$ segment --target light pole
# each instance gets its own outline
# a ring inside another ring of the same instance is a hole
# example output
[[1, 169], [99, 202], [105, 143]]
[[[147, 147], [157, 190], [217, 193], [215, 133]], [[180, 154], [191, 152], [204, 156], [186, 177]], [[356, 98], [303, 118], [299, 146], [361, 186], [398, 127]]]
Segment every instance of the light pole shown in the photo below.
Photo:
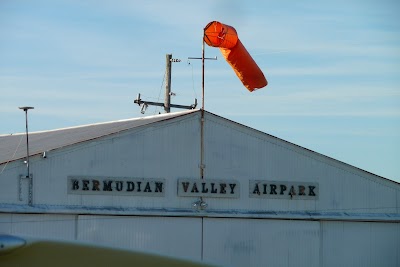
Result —
[[27, 173], [26, 178], [28, 178], [30, 177], [29, 166], [29, 145], [28, 128], [28, 110], [33, 109], [35, 108], [33, 107], [26, 106], [24, 107], [19, 107], [19, 109], [23, 110], [25, 112], [26, 128], [26, 140], [27, 154], [26, 159], [27, 169]]

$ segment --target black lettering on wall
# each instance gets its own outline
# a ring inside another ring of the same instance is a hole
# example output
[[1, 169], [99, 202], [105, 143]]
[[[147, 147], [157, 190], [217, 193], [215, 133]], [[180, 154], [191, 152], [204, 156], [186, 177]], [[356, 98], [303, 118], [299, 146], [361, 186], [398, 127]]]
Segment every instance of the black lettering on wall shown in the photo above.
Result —
[[226, 189], [225, 191], [226, 185], [225, 183], [220, 183], [220, 194], [226, 194]]
[[289, 193], [290, 196], [292, 197], [297, 194], [296, 193], [294, 186], [291, 186]]
[[270, 187], [270, 194], [275, 194], [276, 195], [277, 194], [276, 190], [277, 186], [273, 184], [271, 184]]
[[316, 196], [314, 191], [315, 187], [316, 186], [309, 186], [309, 196]]
[[130, 181], [128, 181], [127, 184], [127, 190], [126, 191], [130, 192], [134, 191], [135, 187], [135, 186], [134, 182]]
[[206, 183], [203, 182], [202, 185], [202, 193], [206, 193], [210, 190], [206, 187]]
[[305, 187], [301, 185], [300, 184], [298, 191], [299, 189], [299, 196], [303, 196], [306, 195], [305, 192]]
[[147, 182], [145, 187], [144, 192], [152, 192], [150, 185], [150, 184], [151, 183]]
[[217, 189], [215, 187], [214, 189], [215, 183], [211, 183], [211, 193], [217, 193]]
[[182, 182], [182, 187], [183, 185], [184, 192], [187, 192], [189, 186], [189, 182]]
[[193, 183], [193, 186], [191, 192], [194, 193], [199, 193], [199, 191], [198, 191], [196, 183]]
[[118, 191], [122, 191], [123, 187], [123, 182], [121, 181], [117, 181], [115, 182], [116, 186], [116, 190]]
[[236, 186], [236, 184], [229, 184], [231, 191], [231, 192], [229, 193], [234, 194], [234, 189]]
[[162, 189], [163, 183], [159, 182], [155, 182], [155, 192], [161, 192], [162, 194]]
[[92, 191], [100, 191], [99, 184], [100, 186], [100, 182], [97, 180], [92, 180]]
[[280, 195], [283, 195], [285, 193], [283, 192], [287, 190], [287, 189], [286, 185], [280, 185], [280, 190], [281, 188], [280, 193]]
[[87, 191], [89, 190], [89, 186], [88, 186], [90, 181], [88, 180], [82, 180], [82, 190]]
[[77, 180], [71, 180], [72, 182], [72, 190], [78, 190], [79, 188], [79, 181]]
[[[159, 178], [147, 178], [125, 177], [99, 176], [67, 176], [67, 194], [96, 195], [115, 195], [161, 197], [165, 196], [165, 179]], [[187, 181], [186, 189], [188, 194], [192, 188], [193, 182]], [[182, 187], [178, 187], [178, 193], [183, 191]], [[196, 184], [200, 187], [201, 180]], [[208, 187], [208, 183], [206, 181], [206, 187]], [[179, 181], [179, 186], [181, 186]]]
[[103, 183], [103, 191], [112, 191], [112, 181], [104, 180]]
[[267, 184], [263, 184], [263, 194], [267, 194]]
[[254, 194], [260, 195], [259, 187], [257, 183], [256, 183], [254, 188], [253, 193]]

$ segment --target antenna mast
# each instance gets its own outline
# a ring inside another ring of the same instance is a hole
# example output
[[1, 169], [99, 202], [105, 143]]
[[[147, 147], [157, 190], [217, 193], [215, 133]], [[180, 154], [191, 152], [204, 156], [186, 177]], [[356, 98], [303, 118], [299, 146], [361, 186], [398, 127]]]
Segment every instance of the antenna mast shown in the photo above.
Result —
[[[164, 101], [164, 109], [166, 113], [170, 113], [170, 109], [171, 91], [171, 80], [172, 58], [172, 54], [167, 54], [166, 57], [166, 87]], [[177, 61], [178, 62], [181, 60]]]
[[[188, 57], [188, 59], [201, 59], [202, 61], [202, 101], [201, 116], [200, 137], [200, 167], [199, 165], [200, 171], [200, 178], [204, 180], [204, 171], [205, 167], [204, 160], [204, 124], [205, 120], [204, 116], [205, 96], [205, 60], [217, 60], [217, 57], [211, 58], [206, 58], [205, 55], [205, 44], [204, 35], [203, 33], [202, 52], [202, 56], [201, 58], [197, 57]], [[203, 201], [201, 197], [200, 198], [200, 203], [204, 202]]]
[[195, 109], [197, 105], [197, 99], [195, 99], [195, 103], [189, 106], [181, 105], [171, 104], [171, 95], [174, 95], [171, 91], [171, 76], [172, 62], [179, 62], [182, 60], [178, 59], [174, 59], [172, 58], [172, 54], [167, 54], [166, 57], [166, 75], [167, 77], [165, 91], [164, 103], [159, 102], [155, 102], [145, 101], [140, 98], [140, 94], [138, 94], [137, 99], [134, 100], [134, 104], [135, 103], [142, 107], [141, 108], [141, 113], [144, 114], [149, 104], [150, 105], [164, 107], [164, 109], [165, 113], [169, 113], [171, 107], [175, 108], [186, 109]]
[[217, 56], [216, 56], [212, 58], [206, 58], [205, 56], [205, 42], [203, 37], [202, 50], [202, 57], [188, 57], [188, 59], [201, 59], [202, 61], [202, 108], [200, 109], [204, 110], [205, 103], [204, 105], [205, 99], [204, 101], [205, 97], [205, 61], [206, 59], [209, 60], [217, 60]]

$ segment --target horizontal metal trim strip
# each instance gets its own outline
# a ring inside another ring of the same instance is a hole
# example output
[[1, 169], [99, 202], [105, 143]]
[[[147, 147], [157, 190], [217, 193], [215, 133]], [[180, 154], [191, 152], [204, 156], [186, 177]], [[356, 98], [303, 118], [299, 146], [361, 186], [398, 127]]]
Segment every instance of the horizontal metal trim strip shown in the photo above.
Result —
[[244, 218], [286, 219], [299, 220], [331, 220], [354, 221], [371, 221], [394, 222], [400, 222], [400, 214], [394, 213], [360, 213], [338, 212], [324, 212], [302, 211], [262, 211], [228, 210], [206, 210], [186, 209], [164, 208], [128, 208], [124, 207], [96, 206], [88, 206], [38, 205], [32, 205], [34, 206], [15, 204], [0, 204], [0, 213], [23, 213], [68, 214], [108, 215], [134, 215], [165, 216], [199, 217]]

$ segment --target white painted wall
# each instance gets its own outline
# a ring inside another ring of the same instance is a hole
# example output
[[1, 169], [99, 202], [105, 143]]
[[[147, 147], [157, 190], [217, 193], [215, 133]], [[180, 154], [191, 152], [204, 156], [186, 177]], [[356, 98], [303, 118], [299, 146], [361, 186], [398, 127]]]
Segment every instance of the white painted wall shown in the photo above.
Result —
[[[177, 197], [177, 180], [183, 178], [198, 179], [200, 158], [200, 112], [197, 116], [182, 117], [48, 152], [46, 158], [35, 156], [31, 158], [31, 169], [33, 176], [33, 206], [28, 206], [28, 188], [26, 180], [22, 181], [22, 202], [19, 198], [19, 175], [26, 173], [25, 165], [20, 161], [11, 162], [0, 176], [0, 232], [18, 235], [30, 235], [39, 237], [82, 241], [148, 251], [186, 258], [201, 259], [202, 255], [204, 260], [236, 266], [371, 266], [400, 266], [400, 186], [397, 184], [297, 146], [207, 113], [205, 124], [205, 179], [233, 179], [240, 182], [240, 198], [231, 199], [203, 197], [208, 206], [205, 210], [196, 210], [192, 205], [199, 197]], [[166, 179], [165, 197], [155, 197], [87, 195], [67, 194], [67, 183], [69, 175], [150, 178]], [[259, 180], [293, 182], [310, 182], [319, 184], [319, 196], [317, 200], [266, 199], [249, 197], [249, 179]]]
[[137, 216], [105, 216], [83, 215], [37, 214], [0, 214], [0, 233], [51, 239], [76, 240], [88, 243], [154, 253], [181, 258], [200, 260], [224, 266], [394, 266], [400, 266], [400, 223], [394, 223], [282, 220], [260, 219], [212, 218]]

